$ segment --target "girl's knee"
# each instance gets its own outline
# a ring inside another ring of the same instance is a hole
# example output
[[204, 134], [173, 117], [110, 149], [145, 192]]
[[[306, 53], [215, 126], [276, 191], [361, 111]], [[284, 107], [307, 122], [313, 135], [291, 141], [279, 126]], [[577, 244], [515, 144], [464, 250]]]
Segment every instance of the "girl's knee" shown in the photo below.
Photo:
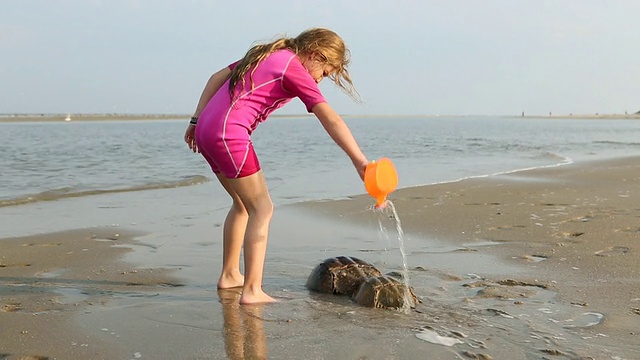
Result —
[[273, 216], [274, 210], [274, 206], [273, 202], [269, 199], [269, 201], [265, 201], [265, 202], [262, 206], [263, 208], [261, 212], [262, 212], [264, 216], [266, 216], [270, 218]]
[[255, 204], [254, 208], [249, 213], [250, 217], [252, 215], [263, 219], [270, 220], [273, 215], [274, 209], [274, 205], [270, 199], [266, 199]]
[[233, 201], [232, 209], [239, 215], [241, 215], [248, 216], [248, 212], [246, 207], [245, 206], [239, 198], [238, 199], [234, 198]]

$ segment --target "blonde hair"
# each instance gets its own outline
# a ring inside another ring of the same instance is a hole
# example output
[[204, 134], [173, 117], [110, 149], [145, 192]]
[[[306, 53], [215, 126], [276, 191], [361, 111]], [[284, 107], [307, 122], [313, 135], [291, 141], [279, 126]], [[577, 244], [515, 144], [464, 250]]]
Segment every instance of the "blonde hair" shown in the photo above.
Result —
[[279, 50], [288, 49], [300, 56], [309, 56], [316, 53], [329, 65], [336, 69], [329, 77], [335, 84], [356, 101], [361, 101], [350, 77], [347, 67], [350, 62], [350, 52], [341, 37], [333, 31], [325, 28], [311, 28], [301, 33], [294, 38], [281, 37], [269, 43], [253, 45], [231, 72], [229, 88], [232, 99], [234, 98], [234, 89], [239, 82], [245, 87], [245, 76], [253, 66], [250, 75], [251, 85], [253, 89], [253, 74], [256, 70], [259, 63], [272, 53]]

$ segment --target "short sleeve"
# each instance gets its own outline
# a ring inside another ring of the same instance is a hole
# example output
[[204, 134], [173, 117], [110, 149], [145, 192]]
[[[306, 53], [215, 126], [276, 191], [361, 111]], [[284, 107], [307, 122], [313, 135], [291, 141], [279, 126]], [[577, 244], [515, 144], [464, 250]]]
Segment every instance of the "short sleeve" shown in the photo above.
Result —
[[318, 85], [300, 62], [293, 59], [290, 63], [285, 72], [283, 78], [283, 89], [290, 92], [299, 98], [305, 105], [308, 112], [312, 112], [312, 108], [319, 103], [326, 102], [326, 101], [319, 88]]
[[229, 65], [228, 66], [229, 69], [233, 71], [233, 70], [237, 65], [240, 61], [239, 59], [238, 61], [236, 61], [232, 63]]

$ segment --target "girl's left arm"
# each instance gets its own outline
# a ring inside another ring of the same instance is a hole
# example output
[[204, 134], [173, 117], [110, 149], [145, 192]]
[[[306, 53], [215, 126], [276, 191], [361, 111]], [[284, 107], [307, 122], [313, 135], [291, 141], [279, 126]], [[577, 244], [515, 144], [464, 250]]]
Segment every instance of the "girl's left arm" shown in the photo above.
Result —
[[315, 105], [312, 109], [313, 112], [329, 135], [340, 148], [345, 152], [352, 162], [362, 180], [364, 180], [364, 174], [368, 161], [366, 157], [361, 150], [350, 130], [340, 115], [336, 113], [330, 105], [324, 101]]

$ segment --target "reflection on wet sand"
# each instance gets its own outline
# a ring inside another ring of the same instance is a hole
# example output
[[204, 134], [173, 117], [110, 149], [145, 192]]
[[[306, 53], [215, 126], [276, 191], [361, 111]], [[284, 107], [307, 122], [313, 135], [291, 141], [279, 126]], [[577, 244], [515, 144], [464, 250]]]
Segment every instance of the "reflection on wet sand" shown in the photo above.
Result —
[[218, 296], [223, 309], [225, 349], [228, 358], [232, 360], [249, 359], [267, 359], [267, 351], [266, 338], [262, 316], [264, 305], [239, 305], [242, 288], [236, 288], [234, 289], [218, 289]]

